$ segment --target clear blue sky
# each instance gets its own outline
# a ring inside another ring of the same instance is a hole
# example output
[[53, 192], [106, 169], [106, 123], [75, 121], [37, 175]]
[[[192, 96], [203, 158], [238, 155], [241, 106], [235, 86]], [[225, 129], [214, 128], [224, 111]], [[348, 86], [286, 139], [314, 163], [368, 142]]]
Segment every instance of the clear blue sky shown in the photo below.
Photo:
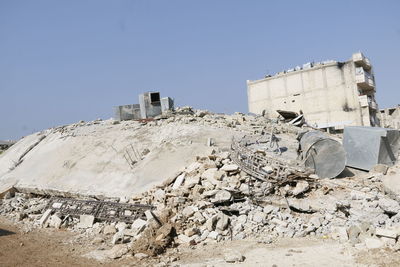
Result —
[[176, 0], [155, 1], [149, 0], [136, 1], [100, 0], [59, 0], [37, 1], [0, 0], [0, 139], [15, 139], [36, 131], [81, 120], [107, 119], [112, 117], [112, 106], [138, 102], [138, 94], [144, 91], [157, 90], [164, 96], [174, 97], [177, 105], [189, 105], [218, 112], [247, 112], [246, 80], [259, 79], [267, 73], [273, 73], [311, 61], [331, 59], [344, 61], [350, 58], [353, 52], [362, 51], [370, 58], [375, 68], [378, 104], [381, 108], [397, 105], [400, 101], [400, 1], [294, 1]]

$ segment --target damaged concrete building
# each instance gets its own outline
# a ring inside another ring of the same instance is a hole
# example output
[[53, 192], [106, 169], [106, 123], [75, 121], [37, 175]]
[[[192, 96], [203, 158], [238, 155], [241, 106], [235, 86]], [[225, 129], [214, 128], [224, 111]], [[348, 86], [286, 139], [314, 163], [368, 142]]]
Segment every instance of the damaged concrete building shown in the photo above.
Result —
[[278, 116], [277, 110], [289, 111], [304, 115], [308, 124], [322, 129], [329, 128], [340, 130], [347, 126], [379, 126], [380, 122], [377, 116], [378, 107], [375, 98], [375, 80], [371, 63], [362, 53], [358, 52], [353, 54], [351, 59], [341, 62], [331, 60], [317, 63], [308, 63], [272, 76], [267, 75], [264, 79], [247, 81], [247, 88], [249, 112], [257, 114], [264, 114], [271, 118]]
[[139, 96], [139, 104], [135, 104], [123, 105], [114, 107], [114, 118], [120, 121], [127, 120], [140, 119], [144, 119], [153, 118], [169, 110], [174, 110], [174, 102], [172, 98], [168, 97], [161, 98], [159, 92], [145, 92]]
[[397, 106], [397, 107], [382, 109], [380, 110], [379, 117], [380, 122], [382, 127], [389, 128], [400, 129], [400, 105]]

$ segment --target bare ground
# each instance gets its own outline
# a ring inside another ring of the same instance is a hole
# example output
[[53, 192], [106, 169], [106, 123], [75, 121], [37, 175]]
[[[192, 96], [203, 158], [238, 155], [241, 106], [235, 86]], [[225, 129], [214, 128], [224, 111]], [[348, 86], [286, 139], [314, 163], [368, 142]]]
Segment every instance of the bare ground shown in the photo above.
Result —
[[160, 262], [167, 262], [166, 257], [176, 256], [178, 261], [172, 262], [167, 266], [229, 266], [234, 265], [225, 262], [224, 257], [227, 252], [238, 252], [246, 257], [245, 262], [233, 264], [236, 266], [400, 266], [400, 253], [391, 251], [386, 249], [369, 251], [357, 249], [334, 241], [314, 238], [282, 239], [270, 244], [261, 243], [256, 240], [227, 241], [220, 243], [210, 243], [193, 247], [180, 247], [176, 249], [170, 249], [165, 256], [140, 261], [129, 255], [122, 259], [106, 262], [100, 262], [81, 256], [96, 248], [95, 244], [71, 243], [76, 234], [66, 230], [46, 229], [38, 229], [25, 233], [15, 225], [6, 219], [0, 217], [0, 266], [153, 266]]

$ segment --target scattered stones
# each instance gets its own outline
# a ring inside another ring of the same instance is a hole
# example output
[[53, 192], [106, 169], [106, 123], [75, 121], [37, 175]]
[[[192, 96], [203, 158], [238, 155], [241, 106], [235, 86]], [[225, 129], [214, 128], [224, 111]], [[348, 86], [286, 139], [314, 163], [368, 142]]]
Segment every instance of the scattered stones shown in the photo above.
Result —
[[[94, 217], [89, 219], [81, 216], [79, 222], [76, 217], [70, 216], [51, 215], [51, 209], [41, 216], [47, 200], [41, 201], [34, 197], [35, 203], [31, 204], [18, 193], [2, 201], [0, 205], [0, 215], [11, 214], [22, 224], [31, 220], [42, 221], [44, 226], [72, 228], [95, 244], [106, 247], [115, 244], [111, 250], [103, 250], [107, 258], [119, 258], [131, 251], [137, 259], [141, 259], [162, 253], [170, 244], [188, 246], [225, 241], [230, 239], [259, 238], [262, 242], [269, 243], [277, 238], [286, 237], [302, 237], [307, 235], [335, 239], [361, 247], [378, 248], [385, 246], [395, 247], [398, 236], [396, 226], [400, 221], [400, 206], [398, 202], [383, 194], [380, 179], [385, 173], [384, 167], [378, 166], [361, 182], [355, 179], [334, 179], [327, 182], [313, 174], [306, 177], [298, 177], [288, 182], [277, 183], [255, 179], [245, 172], [231, 159], [230, 152], [223, 152], [208, 139], [209, 153], [198, 157], [188, 167], [180, 169], [165, 182], [132, 199], [125, 197], [118, 198], [120, 203], [152, 204], [155, 208], [145, 212], [147, 220], [139, 219], [129, 223], [98, 222], [94, 225]], [[238, 251], [229, 251], [224, 256], [225, 261], [230, 263], [241, 262], [245, 259]], [[199, 117], [181, 118], [188, 122], [192, 119], [218, 121], [209, 114]], [[252, 119], [240, 119], [230, 122], [229, 127], [239, 127]], [[272, 162], [270, 166], [262, 166], [264, 173], [271, 174], [278, 171]], [[155, 127], [177, 118], [151, 121]], [[276, 130], [287, 133], [284, 126]], [[253, 127], [253, 131], [260, 131], [260, 127]], [[263, 127], [268, 124], [263, 117]], [[180, 144], [187, 145], [187, 139]], [[123, 121], [119, 127], [125, 127]]]
[[236, 251], [230, 251], [226, 253], [225, 252], [224, 259], [227, 263], [233, 263], [242, 262], [246, 259], [245, 258], [240, 252]]

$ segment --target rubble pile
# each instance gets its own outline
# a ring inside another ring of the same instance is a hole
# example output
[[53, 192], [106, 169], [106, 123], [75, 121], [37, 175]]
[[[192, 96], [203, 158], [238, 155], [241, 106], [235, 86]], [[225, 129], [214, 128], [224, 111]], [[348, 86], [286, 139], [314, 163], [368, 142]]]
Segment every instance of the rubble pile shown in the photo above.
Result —
[[[260, 179], [251, 175], [241, 168], [233, 156], [233, 151], [215, 146], [210, 142], [209, 154], [199, 156], [189, 165], [179, 170], [172, 176], [151, 189], [128, 198], [110, 199], [114, 201], [151, 205], [156, 209], [145, 211], [146, 220], [140, 217], [131, 222], [121, 222], [101, 221], [90, 215], [73, 216], [57, 214], [54, 210], [46, 209], [48, 198], [41, 196], [9, 191], [0, 202], [0, 215], [5, 216], [25, 226], [28, 231], [35, 227], [67, 228], [79, 234], [74, 242], [89, 242], [99, 248], [85, 256], [102, 260], [119, 258], [127, 254], [140, 259], [164, 253], [170, 247], [189, 246], [229, 240], [256, 239], [261, 242], [270, 243], [281, 237], [295, 237], [316, 236], [322, 238], [336, 239], [356, 247], [377, 248], [386, 246], [396, 250], [400, 249], [400, 203], [386, 194], [382, 181], [387, 173], [398, 173], [398, 167], [377, 166], [371, 172], [338, 179], [319, 179], [315, 174], [305, 173], [288, 175], [283, 183], [273, 179]], [[166, 124], [199, 124], [217, 127], [229, 127], [238, 128], [241, 134], [283, 133], [294, 138], [301, 129], [294, 126], [267, 121], [262, 117], [248, 116], [237, 114], [231, 116], [214, 114], [185, 107], [178, 109], [175, 114], [164, 114], [152, 121], [137, 122], [135, 127], [155, 127]], [[271, 165], [262, 167], [268, 173], [276, 171]], [[55, 130], [68, 134], [69, 130], [62, 127]], [[177, 260], [172, 257], [170, 261]], [[241, 258], [234, 261], [245, 260]]]

